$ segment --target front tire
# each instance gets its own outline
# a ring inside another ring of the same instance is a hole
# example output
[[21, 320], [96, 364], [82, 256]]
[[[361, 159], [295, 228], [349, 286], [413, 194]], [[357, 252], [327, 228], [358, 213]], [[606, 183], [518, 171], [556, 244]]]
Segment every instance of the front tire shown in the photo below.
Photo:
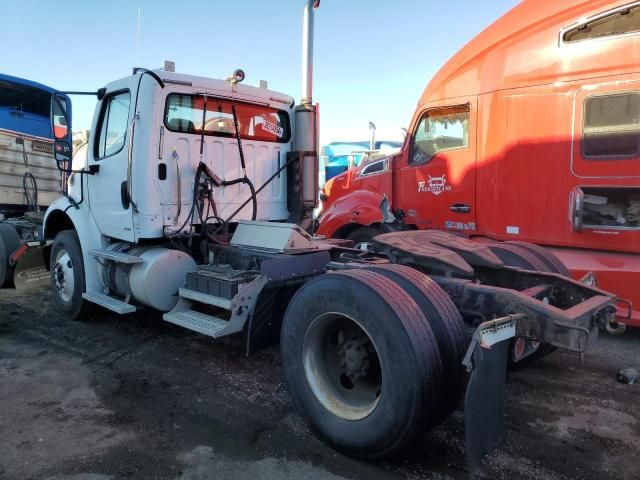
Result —
[[392, 281], [377, 273], [363, 270], [350, 270], [326, 274], [309, 281], [294, 295], [284, 316], [281, 334], [281, 351], [286, 382], [297, 408], [310, 422], [321, 437], [334, 448], [352, 456], [372, 460], [387, 457], [409, 443], [415, 435], [436, 419], [441, 409], [442, 366], [434, 334], [422, 312], [410, 295]]
[[91, 310], [90, 304], [81, 297], [85, 290], [85, 276], [82, 252], [79, 240], [75, 231], [67, 230], [57, 233], [51, 251], [50, 263], [51, 267], [50, 271], [51, 285], [55, 304], [66, 316], [73, 320], [85, 320]]
[[380, 230], [374, 227], [360, 227], [351, 232], [346, 238], [347, 239], [353, 241], [353, 248], [361, 250], [367, 251], [371, 249], [371, 243], [374, 236], [381, 234]]

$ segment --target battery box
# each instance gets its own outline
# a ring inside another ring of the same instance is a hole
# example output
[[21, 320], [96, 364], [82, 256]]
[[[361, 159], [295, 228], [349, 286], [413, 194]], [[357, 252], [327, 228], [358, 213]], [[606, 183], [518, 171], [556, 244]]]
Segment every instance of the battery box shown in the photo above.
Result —
[[258, 272], [243, 270], [236, 270], [227, 265], [206, 265], [199, 267], [197, 271], [187, 273], [186, 282], [187, 289], [197, 291], [201, 293], [223, 298], [230, 300], [241, 290], [258, 276]]

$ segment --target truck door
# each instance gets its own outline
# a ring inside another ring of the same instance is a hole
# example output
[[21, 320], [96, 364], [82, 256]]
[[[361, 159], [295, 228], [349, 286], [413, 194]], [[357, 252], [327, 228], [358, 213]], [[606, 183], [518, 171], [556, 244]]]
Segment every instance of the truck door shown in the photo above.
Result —
[[132, 94], [127, 88], [107, 94], [102, 100], [98, 119], [94, 122], [93, 139], [88, 154], [88, 164], [99, 165], [99, 170], [97, 174], [88, 176], [88, 193], [90, 205], [94, 218], [102, 234], [118, 239], [130, 241], [134, 240], [132, 206], [128, 200], [126, 193], [128, 170], [128, 151], [127, 144], [128, 140]]
[[405, 223], [416, 225], [420, 228], [435, 228], [460, 231], [471, 233], [476, 232], [475, 191], [475, 102], [468, 101], [453, 105], [428, 108], [422, 112], [411, 133], [408, 146], [404, 151], [401, 165], [395, 180], [394, 189], [395, 197], [394, 206], [403, 210], [406, 216]]

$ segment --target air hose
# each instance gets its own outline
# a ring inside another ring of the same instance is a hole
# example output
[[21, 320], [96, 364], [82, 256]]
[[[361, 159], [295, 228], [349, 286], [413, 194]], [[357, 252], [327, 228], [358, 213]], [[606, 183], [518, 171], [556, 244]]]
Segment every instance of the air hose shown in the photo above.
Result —
[[[229, 182], [228, 185], [232, 185], [236, 183], [244, 183], [248, 185], [251, 192], [251, 196], [253, 207], [252, 216], [252, 220], [256, 221], [257, 215], [257, 209], [258, 205], [256, 191], [254, 185], [247, 176], [246, 171], [246, 167], [241, 138], [238, 118], [237, 116], [235, 103], [232, 103], [232, 111], [234, 123], [236, 140], [237, 140], [238, 148], [241, 164], [243, 175], [243, 177]], [[222, 186], [225, 186], [224, 181]], [[231, 220], [231, 217], [226, 220]]]
[[25, 165], [26, 170], [22, 179], [22, 184], [26, 203], [30, 211], [39, 211], [38, 202], [38, 189], [36, 180], [33, 174], [29, 170], [28, 156], [26, 150], [24, 137], [16, 138], [16, 142], [22, 145], [23, 160]]
[[[249, 187], [251, 194], [250, 198], [252, 202], [252, 215], [251, 219], [255, 221], [257, 218], [257, 210], [258, 206], [257, 197], [257, 193], [255, 187], [247, 175], [246, 170], [246, 166], [241, 137], [238, 118], [235, 103], [232, 103], [232, 111], [235, 133], [243, 176], [233, 180], [223, 180], [214, 173], [201, 161], [196, 174], [196, 186], [198, 183], [199, 172], [204, 172], [209, 178], [215, 186], [220, 187], [232, 186], [240, 183], [244, 183]], [[240, 211], [236, 210], [233, 214], [228, 217], [223, 223], [226, 224]], [[204, 140], [204, 128], [202, 132], [201, 149], [201, 156]], [[206, 111], [206, 97], [205, 95], [204, 108]], [[213, 218], [219, 218], [216, 213]], [[214, 201], [210, 197], [210, 204]], [[203, 124], [204, 126], [204, 117]]]
[[[247, 175], [246, 170], [246, 166], [235, 103], [232, 104], [232, 111], [235, 129], [235, 133], [243, 176], [232, 180], [223, 180], [208, 168], [208, 167], [202, 160], [204, 141], [204, 132], [205, 118], [207, 107], [207, 96], [204, 94], [203, 119], [203, 128], [201, 134], [201, 143], [200, 150], [201, 160], [196, 170], [193, 195], [191, 208], [183, 224], [170, 236], [177, 236], [190, 224], [189, 236], [191, 233], [191, 225], [197, 209], [201, 225], [202, 233], [212, 239], [207, 227], [208, 220], [216, 220], [221, 226], [215, 231], [216, 235], [233, 217], [238, 214], [241, 208], [235, 211], [226, 219], [219, 218], [213, 197], [209, 190], [207, 197], [209, 201], [209, 207], [213, 208], [215, 215], [203, 215], [203, 206], [201, 207], [198, 197], [201, 186], [201, 175], [205, 174], [214, 186], [219, 187], [224, 187], [244, 183], [249, 187], [251, 194], [250, 198], [242, 205], [244, 206], [250, 200], [252, 203], [252, 220], [256, 221], [258, 208], [257, 193], [255, 187]], [[271, 178], [267, 183], [273, 179]]]

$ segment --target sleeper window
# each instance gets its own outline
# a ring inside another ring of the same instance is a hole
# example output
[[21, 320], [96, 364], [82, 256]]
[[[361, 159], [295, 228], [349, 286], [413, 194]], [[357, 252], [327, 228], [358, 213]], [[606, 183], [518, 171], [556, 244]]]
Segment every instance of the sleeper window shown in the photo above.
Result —
[[582, 144], [583, 156], [590, 159], [630, 157], [637, 156], [640, 152], [640, 93], [634, 92], [592, 96], [586, 99], [584, 106], [584, 115]]
[[588, 21], [568, 30], [563, 34], [562, 38], [565, 43], [572, 43], [590, 39], [608, 37], [640, 32], [640, 4], [635, 6], [623, 8], [605, 16]]

